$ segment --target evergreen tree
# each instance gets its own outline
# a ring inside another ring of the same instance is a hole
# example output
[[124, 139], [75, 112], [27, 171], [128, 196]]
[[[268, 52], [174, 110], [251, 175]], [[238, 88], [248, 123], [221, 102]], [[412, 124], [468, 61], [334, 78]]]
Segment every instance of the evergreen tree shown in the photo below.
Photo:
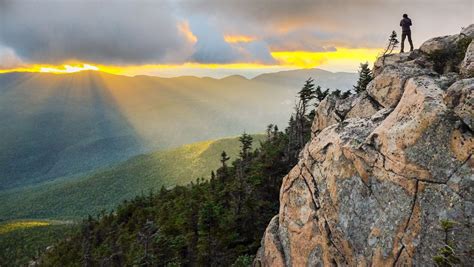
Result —
[[310, 102], [312, 99], [316, 98], [314, 86], [314, 81], [312, 78], [308, 78], [305, 82], [304, 86], [302, 88], [298, 93], [299, 98], [301, 105], [300, 103], [301, 113], [303, 115], [305, 115]]
[[241, 143], [241, 147], [240, 156], [244, 161], [249, 156], [252, 146], [253, 141], [253, 137], [251, 135], [244, 132], [240, 138], [239, 136], [239, 140]]
[[310, 127], [310, 120], [307, 115], [307, 111], [310, 104], [310, 101], [316, 98], [316, 91], [314, 87], [313, 79], [309, 78], [305, 83], [302, 89], [298, 93], [299, 98], [296, 104], [294, 109], [295, 115], [294, 113], [295, 119], [295, 128], [291, 130], [296, 132], [296, 145], [298, 148], [302, 148], [305, 142], [304, 140], [307, 134]]
[[218, 219], [219, 209], [215, 203], [209, 201], [204, 204], [200, 210], [199, 217], [199, 239], [198, 248], [200, 253], [199, 262], [202, 266], [216, 266], [215, 261], [215, 253], [217, 249], [217, 236], [216, 234], [218, 230]]
[[223, 168], [225, 169], [227, 167], [226, 162], [231, 158], [229, 157], [228, 157], [225, 151], [222, 151], [221, 156], [220, 163], [221, 161], [222, 167]]
[[320, 86], [317, 86], [315, 90], [315, 95], [319, 102], [321, 102], [329, 93], [329, 89], [327, 89], [324, 91], [322, 91]]
[[392, 54], [393, 50], [396, 48], [399, 43], [398, 38], [397, 40], [397, 35], [395, 31], [392, 31], [392, 32], [389, 37], [387, 46], [382, 54], [382, 64], [384, 64], [385, 57], [388, 55]]
[[84, 267], [88, 267], [93, 266], [93, 259], [91, 251], [92, 251], [93, 242], [93, 238], [94, 220], [91, 215], [89, 215], [87, 221], [84, 222], [82, 228], [83, 241], [82, 242], [83, 256], [82, 260], [83, 264]]
[[139, 262], [140, 266], [144, 266], [145, 267], [150, 266], [154, 266], [156, 258], [151, 249], [152, 243], [154, 239], [158, 234], [158, 230], [153, 221], [149, 220], [147, 220], [143, 227], [143, 228], [137, 235], [138, 242], [142, 244], [143, 246], [143, 255], [140, 259]]
[[345, 99], [352, 95], [351, 91], [349, 89], [347, 92], [346, 90], [343, 94], [342, 92], [341, 99]]
[[278, 135], [279, 129], [277, 125], [274, 125], [273, 132], [273, 137], [276, 137]]
[[269, 124], [267, 127], [266, 131], [267, 137], [267, 139], [271, 139], [274, 125], [273, 124]]
[[341, 97], [341, 90], [337, 89], [335, 89], [335, 90], [331, 92], [331, 95], [336, 97], [339, 98]]
[[368, 62], [364, 63], [362, 63], [360, 64], [360, 68], [358, 72], [359, 73], [359, 77], [357, 83], [354, 87], [354, 89], [356, 93], [360, 93], [366, 90], [368, 83], [373, 79], [372, 75], [372, 71], [370, 70]]

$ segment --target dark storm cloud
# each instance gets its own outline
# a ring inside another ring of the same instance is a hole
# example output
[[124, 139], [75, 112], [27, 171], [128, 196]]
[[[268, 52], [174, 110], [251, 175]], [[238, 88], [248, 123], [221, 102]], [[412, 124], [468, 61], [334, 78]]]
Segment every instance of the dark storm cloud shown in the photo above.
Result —
[[272, 51], [298, 51], [296, 50], [305, 51], [321, 52], [328, 51], [336, 51], [331, 41], [338, 38], [338, 34], [334, 33], [330, 34], [312, 29], [301, 29], [273, 35], [265, 38], [265, 42], [268, 44]]
[[[434, 36], [459, 32], [460, 28], [474, 22], [473, 14], [474, 2], [470, 0], [330, 0], [228, 0], [224, 1], [216, 0], [200, 0], [188, 1], [184, 0], [180, 2], [182, 9], [190, 14], [203, 13], [213, 14], [220, 26], [231, 31], [239, 29], [244, 33], [259, 33], [274, 41], [272, 45], [282, 47], [297, 42], [311, 50], [312, 45], [317, 50], [327, 41], [354, 47], [379, 47], [385, 43], [387, 35], [393, 30], [399, 30], [398, 23], [403, 13], [408, 13], [414, 22], [414, 34], [419, 42]], [[316, 43], [307, 41], [310, 30], [320, 36], [310, 36]], [[292, 40], [281, 36], [297, 31], [301, 35], [293, 34]], [[302, 44], [306, 39], [306, 45]]]
[[[460, 28], [474, 22], [472, 11], [474, 3], [470, 0], [282, 0], [168, 0], [146, 1], [111, 0], [107, 1], [93, 0], [80, 1], [76, 0], [0, 0], [0, 59], [8, 57], [10, 64], [20, 58], [27, 62], [58, 63], [71, 59], [109, 64], [177, 63], [189, 61], [207, 63], [256, 62], [273, 63], [270, 51], [280, 50], [331, 51], [339, 46], [350, 47], [369, 47], [378, 48], [384, 45], [391, 30], [399, 30], [398, 23], [402, 13], [408, 13], [414, 22], [413, 37], [416, 46], [430, 37], [459, 32]], [[256, 36], [255, 41], [244, 43], [228, 43], [223, 39], [225, 34]], [[176, 26], [186, 20], [198, 41], [194, 43]]]
[[[13, 48], [18, 56], [29, 61], [55, 63], [70, 59], [77, 59], [88, 61], [106, 63], [145, 63], [179, 61], [184, 59], [189, 46], [185, 38], [177, 29], [178, 20], [172, 14], [172, 7], [165, 2], [147, 2], [143, 1], [138, 4], [132, 1], [3, 1], [0, 12], [0, 44]], [[173, 58], [169, 58], [169, 54], [173, 54]]]
[[197, 42], [194, 47], [195, 51], [191, 57], [191, 61], [202, 63], [218, 63], [223, 64], [228, 63], [245, 62], [274, 63], [274, 60], [271, 56], [267, 44], [260, 41], [255, 41], [248, 43], [235, 43], [231, 44], [225, 41], [223, 32], [215, 25], [204, 16], [197, 18], [193, 18], [189, 20], [193, 34], [197, 37]]
[[195, 45], [195, 51], [191, 57], [191, 60], [195, 62], [208, 63], [230, 63], [238, 60], [238, 52], [233, 49], [224, 39], [223, 35], [217, 29], [214, 25], [210, 24], [204, 16], [197, 18], [190, 19], [192, 33], [197, 37], [197, 42]]

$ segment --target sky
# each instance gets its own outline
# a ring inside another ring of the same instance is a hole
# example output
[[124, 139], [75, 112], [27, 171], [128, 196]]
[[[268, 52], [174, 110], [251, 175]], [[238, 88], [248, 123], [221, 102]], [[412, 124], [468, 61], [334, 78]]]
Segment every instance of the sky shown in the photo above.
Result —
[[407, 13], [413, 22], [412, 33], [415, 48], [431, 37], [458, 33], [462, 28], [474, 22], [474, 1], [470, 0], [157, 0], [153, 1], [135, 0], [0, 0], [0, 72], [20, 71], [69, 72], [87, 69], [126, 75], [153, 75], [167, 77], [186, 75], [221, 77], [236, 74], [252, 77], [261, 73], [302, 68], [320, 68], [332, 71], [344, 71], [355, 72], [361, 62], [373, 62], [384, 46], [392, 29], [400, 33], [399, 22], [403, 13]]

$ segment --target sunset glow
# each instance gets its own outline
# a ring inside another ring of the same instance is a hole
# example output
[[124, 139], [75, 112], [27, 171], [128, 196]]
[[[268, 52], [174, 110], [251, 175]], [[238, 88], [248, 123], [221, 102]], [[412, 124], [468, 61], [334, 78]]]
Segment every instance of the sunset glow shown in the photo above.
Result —
[[178, 26], [177, 25], [179, 31], [185, 36], [188, 41], [192, 43], [196, 43], [197, 41], [197, 37], [193, 34], [187, 21], [186, 21], [179, 23]]
[[254, 41], [258, 38], [255, 37], [242, 35], [224, 35], [224, 40], [228, 43], [245, 43]]
[[265, 64], [257, 62], [245, 62], [222, 64], [209, 64], [190, 62], [179, 64], [155, 64], [133, 65], [106, 65], [92, 62], [82, 63], [68, 63], [61, 65], [41, 65], [35, 64], [22, 66], [17, 68], [6, 69], [0, 70], [0, 73], [17, 72], [40, 72], [62, 74], [71, 73], [88, 70], [99, 71], [115, 74], [131, 76], [138, 75], [152, 75], [161, 71], [181, 73], [186, 76], [186, 71], [191, 70], [205, 69], [214, 70], [218, 69], [239, 70], [253, 70], [264, 69], [267, 71], [273, 69], [277, 71], [283, 68], [288, 69], [295, 69], [320, 67], [334, 69], [330, 66], [335, 66], [347, 69], [356, 69], [359, 63], [367, 61], [371, 64], [380, 52], [380, 49], [364, 48], [337, 48], [336, 51], [319, 52], [303, 51], [280, 51], [270, 52], [276, 63], [274, 64]]
[[281, 65], [294, 66], [301, 68], [312, 68], [320, 66], [324, 64], [330, 64], [333, 62], [346, 62], [347, 64], [351, 64], [351, 62], [366, 62], [364, 61], [373, 62], [380, 52], [380, 49], [363, 49], [337, 48], [337, 51], [321, 52], [295, 51], [285, 51], [271, 52], [272, 57], [276, 59]]
[[36, 64], [24, 66], [16, 67], [18, 68], [4, 69], [0, 69], [0, 73], [19, 72], [34, 72], [51, 73], [60, 74], [71, 73], [89, 70], [95, 71], [99, 71], [99, 67], [90, 64], [86, 64], [67, 64], [55, 66], [56, 65], [40, 65]]
[[42, 67], [40, 68], [40, 72], [51, 73], [72, 73], [81, 71], [90, 70], [98, 71], [99, 69], [98, 67], [88, 64], [84, 64], [80, 65], [64, 65], [61, 67]]

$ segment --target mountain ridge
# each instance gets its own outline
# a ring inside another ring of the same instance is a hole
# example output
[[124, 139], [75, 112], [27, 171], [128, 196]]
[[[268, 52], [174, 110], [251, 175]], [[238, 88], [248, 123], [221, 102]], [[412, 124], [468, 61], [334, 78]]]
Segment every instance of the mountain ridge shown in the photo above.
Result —
[[161, 76], [157, 75], [139, 74], [131, 76], [122, 74], [118, 74], [105, 71], [97, 70], [85, 70], [66, 73], [41, 72], [23, 71], [15, 71], [0, 73], [0, 75], [17, 74], [29, 74], [56, 75], [61, 75], [70, 76], [82, 74], [84, 75], [99, 74], [103, 74], [112, 76], [116, 76], [132, 78], [149, 77], [151, 78], [166, 79], [195, 78], [200, 79], [205, 79], [220, 80], [231, 77], [241, 77], [247, 80], [255, 79], [261, 76], [274, 75], [282, 74], [287, 73], [296, 73], [300, 72], [311, 73], [340, 74], [356, 74], [356, 72], [336, 71], [337, 72], [322, 69], [318, 68], [300, 68], [302, 69], [283, 70], [272, 72], [268, 72], [257, 75], [251, 78], [248, 78], [243, 75], [237, 74], [232, 74], [218, 78], [207, 76], [186, 75], [182, 75], [170, 77]]

